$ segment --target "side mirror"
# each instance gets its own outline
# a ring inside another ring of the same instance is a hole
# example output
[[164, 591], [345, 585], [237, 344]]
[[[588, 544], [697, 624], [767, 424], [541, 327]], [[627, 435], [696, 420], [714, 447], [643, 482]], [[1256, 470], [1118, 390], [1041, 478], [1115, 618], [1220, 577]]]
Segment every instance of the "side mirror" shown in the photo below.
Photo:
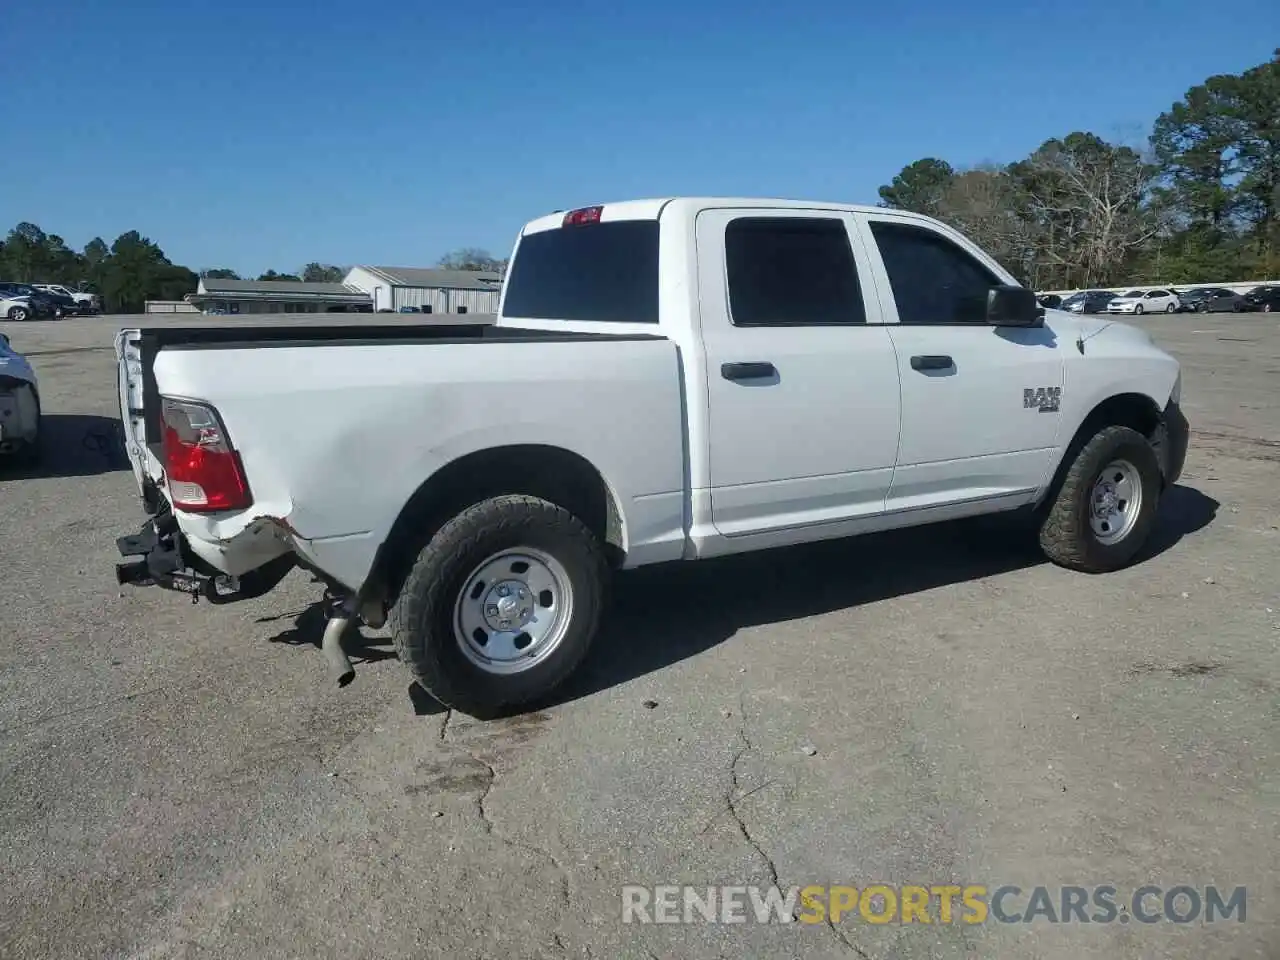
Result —
[[1035, 327], [1042, 326], [1044, 321], [1044, 310], [1038, 303], [1034, 292], [1023, 287], [1010, 285], [1003, 285], [990, 288], [987, 295], [986, 314], [986, 321], [989, 325], [1004, 327]]

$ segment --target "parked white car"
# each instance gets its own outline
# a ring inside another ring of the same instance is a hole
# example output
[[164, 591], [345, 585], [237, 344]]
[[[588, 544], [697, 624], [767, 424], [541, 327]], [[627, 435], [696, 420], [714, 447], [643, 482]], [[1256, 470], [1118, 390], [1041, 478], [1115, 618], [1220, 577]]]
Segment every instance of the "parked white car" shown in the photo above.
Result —
[[28, 360], [14, 349], [6, 335], [0, 333], [0, 462], [10, 458], [35, 459], [39, 452], [40, 408], [37, 377]]
[[1168, 290], [1161, 289], [1148, 291], [1130, 291], [1111, 300], [1107, 307], [1108, 313], [1141, 315], [1147, 313], [1174, 313], [1180, 308], [1180, 302], [1177, 296]]
[[1134, 326], [1045, 309], [999, 263], [951, 227], [917, 214], [881, 208], [778, 200], [678, 198], [614, 203], [545, 216], [526, 224], [517, 241], [494, 325], [153, 328], [122, 330], [116, 341], [121, 419], [138, 489], [152, 517], [138, 534], [118, 540], [120, 583], [156, 584], [222, 602], [263, 594], [297, 565], [323, 579], [335, 599], [322, 647], [341, 683], [353, 675], [340, 641], [349, 623], [388, 624], [402, 660], [422, 686], [448, 706], [485, 716], [545, 697], [577, 668], [597, 633], [612, 569], [710, 557], [1024, 508], [1039, 518], [1039, 543], [1051, 561], [1095, 574], [1130, 564], [1155, 525], [1161, 492], [1178, 479], [1188, 445], [1177, 361]]
[[17, 322], [25, 321], [32, 318], [35, 314], [28, 296], [20, 295], [18, 296], [0, 297], [0, 319], [4, 319]]

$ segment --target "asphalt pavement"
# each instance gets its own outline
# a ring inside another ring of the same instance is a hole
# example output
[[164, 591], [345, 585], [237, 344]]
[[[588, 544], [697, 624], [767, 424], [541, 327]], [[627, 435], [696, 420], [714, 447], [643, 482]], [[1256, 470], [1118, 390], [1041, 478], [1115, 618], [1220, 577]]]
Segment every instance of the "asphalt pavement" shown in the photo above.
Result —
[[[114, 539], [142, 521], [131, 477], [119, 453], [112, 338], [120, 317], [0, 325], [40, 374], [51, 450], [42, 468], [0, 475], [0, 956], [19, 958], [147, 957], [751, 958], [836, 957], [1220, 958], [1280, 956], [1280, 513], [1280, 329], [1271, 317], [1219, 315], [1140, 320], [1184, 362], [1184, 404], [1194, 430], [1185, 477], [1165, 498], [1158, 532], [1142, 563], [1112, 576], [1076, 575], [1042, 561], [1027, 530], [1006, 520], [975, 521], [623, 575], [611, 617], [583, 673], [552, 707], [490, 724], [448, 713], [414, 689], [383, 634], [366, 630], [350, 687], [331, 687], [319, 650], [321, 588], [297, 571], [266, 598], [227, 606], [194, 605], [178, 595], [116, 586]], [[1114, 885], [1124, 895], [1142, 885], [1247, 888], [1247, 915], [1209, 923], [1074, 922], [870, 923], [856, 911], [835, 923], [622, 923], [624, 885], [781, 884], [1019, 886], [1006, 909], [1022, 912], [1034, 887]]]

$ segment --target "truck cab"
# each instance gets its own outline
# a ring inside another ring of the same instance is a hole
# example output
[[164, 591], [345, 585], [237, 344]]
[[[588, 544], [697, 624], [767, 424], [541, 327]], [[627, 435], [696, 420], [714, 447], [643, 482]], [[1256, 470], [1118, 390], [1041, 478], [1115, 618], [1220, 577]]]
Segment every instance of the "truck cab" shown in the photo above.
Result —
[[1122, 395], [1149, 421], [1159, 417], [1178, 379], [1178, 365], [1140, 330], [1049, 311], [1023, 317], [1026, 323], [992, 323], [987, 311], [991, 290], [1018, 284], [1004, 268], [957, 231], [925, 216], [881, 208], [748, 199], [675, 199], [606, 205], [534, 220], [520, 235], [500, 307], [499, 326], [601, 332], [649, 329], [678, 344], [686, 399], [691, 555], [702, 556], [894, 526], [896, 516], [913, 523], [1023, 506], [1041, 498], [1074, 431], [1099, 403]]

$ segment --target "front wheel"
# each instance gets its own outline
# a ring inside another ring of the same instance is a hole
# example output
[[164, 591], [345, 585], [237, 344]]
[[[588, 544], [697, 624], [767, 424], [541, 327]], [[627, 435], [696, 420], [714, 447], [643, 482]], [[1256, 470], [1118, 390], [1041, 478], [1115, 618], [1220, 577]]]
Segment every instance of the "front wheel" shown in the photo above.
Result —
[[19, 322], [26, 321], [29, 317], [29, 311], [23, 307], [12, 307], [8, 313], [8, 319], [12, 321]]
[[508, 495], [489, 499], [469, 507], [442, 527], [421, 551], [391, 611], [390, 626], [399, 654], [420, 685], [443, 704], [478, 717], [493, 716], [544, 698], [565, 681], [583, 660], [595, 635], [604, 605], [608, 579], [607, 566], [598, 540], [579, 519], [557, 505], [532, 496]]
[[1042, 549], [1051, 561], [1066, 568], [1093, 573], [1109, 572], [1126, 566], [1143, 546], [1155, 521], [1162, 484], [1159, 462], [1150, 442], [1139, 432], [1125, 426], [1109, 426], [1100, 430], [1080, 449], [1068, 469], [1041, 528], [1039, 538]]

